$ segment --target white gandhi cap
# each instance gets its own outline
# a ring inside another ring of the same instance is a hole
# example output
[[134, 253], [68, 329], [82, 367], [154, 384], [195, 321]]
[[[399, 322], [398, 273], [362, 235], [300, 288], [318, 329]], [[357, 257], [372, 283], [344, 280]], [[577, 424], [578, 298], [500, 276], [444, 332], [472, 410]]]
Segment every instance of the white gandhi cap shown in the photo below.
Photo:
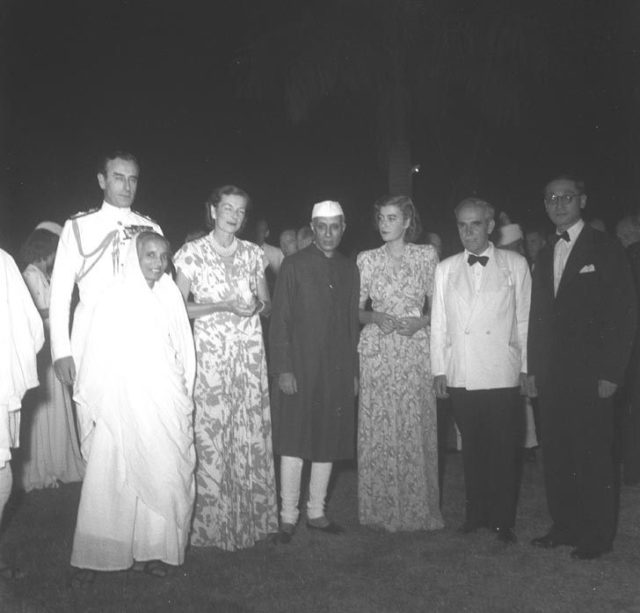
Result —
[[319, 202], [314, 205], [311, 218], [313, 219], [317, 217], [327, 217], [344, 216], [343, 210], [341, 206], [338, 202], [334, 201], [327, 200], [325, 201]]

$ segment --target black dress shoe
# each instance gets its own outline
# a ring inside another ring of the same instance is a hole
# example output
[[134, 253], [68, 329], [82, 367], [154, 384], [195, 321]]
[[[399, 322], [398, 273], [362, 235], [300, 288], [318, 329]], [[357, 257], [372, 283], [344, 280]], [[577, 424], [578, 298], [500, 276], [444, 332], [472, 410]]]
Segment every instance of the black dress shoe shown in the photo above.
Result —
[[280, 527], [278, 534], [278, 542], [281, 544], [289, 544], [291, 541], [295, 531], [295, 527], [293, 524], [283, 523]]
[[337, 524], [331, 521], [324, 525], [317, 525], [312, 523], [308, 520], [306, 524], [308, 528], [312, 530], [317, 530], [329, 534], [334, 535], [338, 535], [344, 532], [343, 528]]
[[566, 545], [574, 545], [569, 540], [558, 537], [552, 533], [545, 534], [546, 535], [532, 539], [530, 544], [536, 547], [547, 549], [555, 548], [559, 546]]
[[604, 554], [611, 550], [604, 551], [604, 550], [588, 548], [577, 547], [572, 551], [570, 555], [572, 559], [583, 560], [592, 560], [600, 558]]
[[508, 545], [510, 544], [514, 544], [517, 542], [517, 538], [514, 532], [511, 528], [497, 527], [495, 531], [497, 535], [497, 539], [498, 541]]

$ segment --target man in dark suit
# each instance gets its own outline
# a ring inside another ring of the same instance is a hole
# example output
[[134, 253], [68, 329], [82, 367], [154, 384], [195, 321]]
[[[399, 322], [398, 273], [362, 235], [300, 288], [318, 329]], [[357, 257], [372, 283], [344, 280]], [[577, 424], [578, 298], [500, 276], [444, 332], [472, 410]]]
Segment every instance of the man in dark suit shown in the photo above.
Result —
[[[635, 486], [640, 485], [640, 331], [637, 330], [633, 349], [627, 372], [624, 389], [617, 396], [617, 412], [618, 458], [622, 466], [622, 480], [625, 485]], [[636, 296], [640, 298], [640, 215], [630, 215], [621, 219], [616, 226], [616, 235], [626, 251], [631, 267], [635, 282]]]
[[622, 247], [603, 233], [585, 224], [581, 217], [587, 201], [584, 182], [563, 175], [553, 180], [546, 186], [544, 198], [547, 213], [556, 227], [556, 236], [540, 253], [533, 276], [532, 303], [529, 325], [529, 393], [538, 393], [541, 412], [545, 483], [549, 510], [553, 524], [548, 533], [532, 540], [533, 545], [545, 548], [567, 545], [574, 546], [570, 556], [577, 559], [594, 559], [611, 550], [615, 528], [613, 437], [613, 395], [624, 376], [635, 328], [636, 302], [630, 269]]

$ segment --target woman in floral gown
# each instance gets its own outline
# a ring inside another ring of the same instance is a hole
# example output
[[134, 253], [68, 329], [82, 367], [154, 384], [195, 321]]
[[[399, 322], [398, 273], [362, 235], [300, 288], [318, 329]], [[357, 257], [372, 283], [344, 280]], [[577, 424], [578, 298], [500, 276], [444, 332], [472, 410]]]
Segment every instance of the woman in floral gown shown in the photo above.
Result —
[[174, 257], [177, 273], [176, 282], [186, 300], [191, 293], [193, 301], [187, 303], [189, 315], [193, 320], [197, 359], [194, 426], [198, 464], [196, 474], [196, 505], [190, 544], [196, 546], [215, 546], [229, 551], [250, 547], [278, 529], [276, 494], [272, 449], [267, 369], [259, 313], [269, 313], [270, 301], [264, 275], [265, 262], [262, 250], [257, 245], [236, 238], [235, 234], [243, 227], [249, 198], [243, 190], [232, 185], [215, 189], [206, 205], [208, 224], [213, 228], [210, 234], [185, 244]]
[[[437, 428], [436, 405], [430, 369], [428, 316], [425, 307], [432, 292], [434, 273], [438, 258], [434, 247], [412, 244], [420, 230], [420, 222], [412, 201], [403, 195], [379, 200], [375, 206], [376, 223], [384, 244], [379, 248], [360, 253], [357, 260], [361, 276], [360, 321], [365, 324], [360, 336], [360, 385], [358, 439], [358, 485], [359, 517], [361, 524], [389, 530], [429, 530], [443, 527], [439, 506], [437, 459]], [[368, 298], [373, 310], [364, 310]]]
[[71, 396], [68, 387], [58, 380], [52, 367], [49, 335], [50, 275], [55, 257], [59, 236], [62, 228], [54, 222], [41, 222], [22, 245], [19, 259], [24, 267], [22, 274], [34, 302], [43, 319], [46, 341], [45, 347], [38, 353], [38, 375], [41, 386], [28, 392], [23, 401], [21, 429], [21, 450], [17, 453], [16, 472], [19, 485], [27, 491], [58, 486], [59, 482], [68, 483], [82, 480], [84, 473], [84, 463], [81, 456], [77, 434]]

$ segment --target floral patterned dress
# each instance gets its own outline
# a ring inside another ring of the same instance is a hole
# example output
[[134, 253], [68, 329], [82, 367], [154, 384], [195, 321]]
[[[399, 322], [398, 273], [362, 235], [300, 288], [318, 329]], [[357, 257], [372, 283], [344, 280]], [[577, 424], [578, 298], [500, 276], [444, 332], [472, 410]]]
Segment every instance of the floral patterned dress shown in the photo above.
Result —
[[[197, 358], [197, 371], [194, 395], [195, 407], [194, 427], [197, 457], [195, 513], [190, 542], [195, 546], [216, 546], [228, 551], [249, 547], [278, 529], [276, 492], [271, 437], [271, 427], [267, 369], [259, 315], [241, 317], [229, 312], [219, 312], [195, 319], [194, 330]], [[238, 294], [248, 301], [256, 292], [257, 283], [264, 275], [263, 253], [257, 245], [240, 240], [231, 262], [225, 262], [212, 247], [213, 236], [209, 235], [183, 245], [174, 258], [176, 267], [191, 283], [191, 291], [197, 303], [225, 301]]]
[[[437, 415], [430, 364], [428, 329], [420, 329], [410, 338], [394, 332], [385, 335], [376, 324], [370, 323], [362, 330], [359, 344], [360, 362], [360, 384], [358, 438], [358, 484], [359, 518], [361, 523], [390, 530], [429, 530], [444, 527], [439, 507], [437, 448]], [[357, 261], [361, 276], [360, 304], [371, 298], [373, 311], [381, 311], [400, 317], [421, 316], [426, 296], [431, 296], [437, 257], [434, 247], [406, 244], [399, 272], [394, 272], [391, 259], [385, 246], [359, 254]]]

